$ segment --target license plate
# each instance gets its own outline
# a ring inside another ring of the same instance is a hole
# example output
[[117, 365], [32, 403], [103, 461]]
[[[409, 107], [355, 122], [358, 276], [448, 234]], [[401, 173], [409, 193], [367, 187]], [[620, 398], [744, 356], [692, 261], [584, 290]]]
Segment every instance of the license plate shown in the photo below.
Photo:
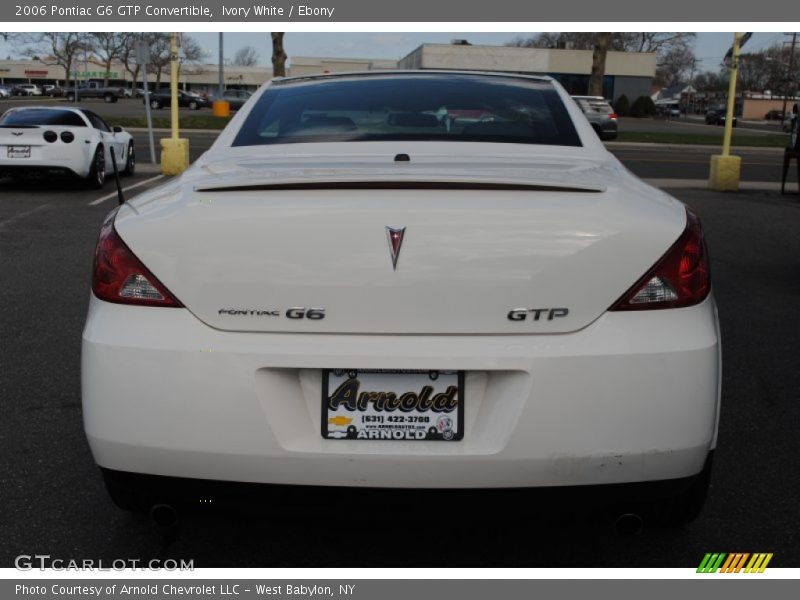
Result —
[[7, 151], [7, 158], [30, 158], [31, 150], [31, 146], [8, 146]]
[[417, 371], [351, 370], [322, 370], [322, 416], [321, 427], [322, 437], [326, 439], [415, 441], [458, 441], [463, 438], [464, 424], [464, 373], [460, 371]]

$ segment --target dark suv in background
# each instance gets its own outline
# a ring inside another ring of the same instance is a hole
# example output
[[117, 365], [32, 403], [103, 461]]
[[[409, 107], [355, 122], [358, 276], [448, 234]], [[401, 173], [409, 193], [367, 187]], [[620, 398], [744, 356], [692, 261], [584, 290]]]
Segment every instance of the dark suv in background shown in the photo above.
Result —
[[[712, 125], [725, 125], [726, 117], [726, 109], [722, 108], [716, 108], [708, 111], [705, 117], [705, 123]], [[738, 122], [736, 117], [733, 117], [732, 122], [732, 127], [736, 127]]]
[[612, 140], [616, 138], [618, 134], [618, 128], [617, 115], [612, 107], [606, 99], [601, 96], [571, 96], [581, 109], [600, 138], [602, 140]]

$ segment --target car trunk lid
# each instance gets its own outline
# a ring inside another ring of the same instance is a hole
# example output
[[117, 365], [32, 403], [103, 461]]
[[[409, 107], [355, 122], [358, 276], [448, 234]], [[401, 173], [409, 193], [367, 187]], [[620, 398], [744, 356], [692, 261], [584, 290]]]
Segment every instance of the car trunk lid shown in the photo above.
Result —
[[[305, 332], [371, 334], [529, 334], [574, 332], [595, 320], [647, 270], [681, 233], [686, 219], [682, 205], [665, 197], [655, 202], [637, 202], [636, 193], [661, 194], [640, 183], [619, 186], [620, 175], [615, 165], [544, 163], [521, 169], [488, 164], [451, 168], [441, 165], [403, 169], [307, 165], [300, 168], [198, 168], [181, 183], [121, 211], [115, 224], [122, 238], [178, 299], [202, 321], [217, 329], [258, 332]], [[402, 231], [401, 245], [396, 249], [390, 230]]]

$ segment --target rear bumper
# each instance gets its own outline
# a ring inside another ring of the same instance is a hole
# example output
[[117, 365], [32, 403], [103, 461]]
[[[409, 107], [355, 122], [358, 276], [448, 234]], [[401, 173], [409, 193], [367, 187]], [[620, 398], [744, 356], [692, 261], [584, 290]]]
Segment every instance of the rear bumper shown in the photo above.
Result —
[[[606, 313], [589, 326], [573, 334], [516, 336], [419, 336], [268, 334], [222, 332], [205, 326], [185, 309], [138, 308], [104, 303], [92, 297], [83, 342], [83, 410], [86, 433], [96, 461], [102, 467], [115, 471], [203, 480], [342, 487], [485, 488], [583, 486], [680, 479], [698, 474], [715, 443], [719, 404], [720, 355], [716, 311], [712, 297], [697, 307], [662, 311]], [[324, 440], [320, 433], [321, 368], [466, 370], [465, 435], [460, 443]]]
[[87, 165], [89, 161], [82, 155], [83, 148], [79, 147], [75, 156], [67, 158], [58, 158], [48, 157], [25, 159], [8, 159], [4, 157], [0, 158], [0, 173], [15, 175], [45, 173], [55, 175], [70, 175], [84, 177], [88, 174]]
[[[488, 489], [417, 489], [334, 487], [248, 483], [161, 476], [124, 472], [100, 468], [107, 487], [128, 509], [146, 512], [156, 505], [165, 504], [187, 510], [230, 509], [252, 511], [261, 514], [272, 514], [277, 506], [283, 514], [320, 515], [328, 516], [340, 509], [352, 511], [353, 506], [366, 506], [414, 511], [418, 506], [425, 510], [432, 505], [447, 505], [450, 512], [458, 513], [460, 508], [474, 514], [475, 507], [480, 505], [483, 514], [519, 515], [530, 514], [533, 509], [565, 510], [589, 513], [609, 507], [645, 512], [655, 503], [677, 497], [691, 488], [701, 475], [658, 481], [583, 486], [536, 487]], [[713, 450], [706, 459], [705, 468], [710, 470], [713, 457]]]

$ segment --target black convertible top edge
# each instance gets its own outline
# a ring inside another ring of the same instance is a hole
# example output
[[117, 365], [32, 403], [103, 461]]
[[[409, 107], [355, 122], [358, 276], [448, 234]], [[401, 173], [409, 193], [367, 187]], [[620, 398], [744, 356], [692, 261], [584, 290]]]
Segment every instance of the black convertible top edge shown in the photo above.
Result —
[[216, 185], [197, 186], [194, 191], [201, 192], [265, 191], [320, 190], [484, 190], [507, 191], [552, 191], [598, 193], [604, 192], [604, 188], [530, 183], [461, 182], [401, 181], [397, 182], [385, 181], [330, 181], [327, 182], [261, 183], [214, 186]]

